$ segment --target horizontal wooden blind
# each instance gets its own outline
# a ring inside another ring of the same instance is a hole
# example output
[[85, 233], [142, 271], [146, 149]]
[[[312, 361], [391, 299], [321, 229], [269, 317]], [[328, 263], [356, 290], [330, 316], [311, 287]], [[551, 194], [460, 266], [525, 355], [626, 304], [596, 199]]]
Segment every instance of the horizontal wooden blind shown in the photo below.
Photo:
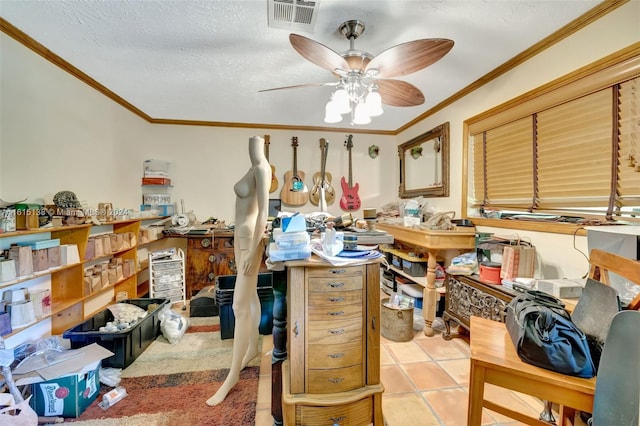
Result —
[[474, 173], [474, 186], [484, 186], [486, 181], [487, 194], [483, 194], [482, 204], [486, 205], [508, 207], [527, 207], [533, 203], [533, 170], [532, 119], [528, 117], [487, 131], [485, 135], [476, 135], [474, 139], [481, 139], [486, 136], [486, 144], [484, 158], [474, 158], [474, 164], [479, 163], [486, 174]]
[[617, 194], [616, 207], [629, 206], [640, 206], [640, 77], [624, 82], [620, 86], [619, 107], [619, 144], [618, 167], [619, 179], [617, 183]]
[[607, 208], [611, 188], [612, 134], [612, 89], [605, 89], [538, 113], [537, 133], [538, 181], [537, 207], [546, 209], [557, 207], [580, 207], [589, 206]]

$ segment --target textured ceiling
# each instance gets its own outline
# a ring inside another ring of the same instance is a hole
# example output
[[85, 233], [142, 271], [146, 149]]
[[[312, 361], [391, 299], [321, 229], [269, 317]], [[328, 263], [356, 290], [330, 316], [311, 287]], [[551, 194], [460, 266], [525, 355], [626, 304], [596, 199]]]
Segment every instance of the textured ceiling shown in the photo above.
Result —
[[375, 55], [394, 45], [421, 38], [447, 38], [455, 41], [453, 49], [438, 62], [420, 71], [398, 78], [419, 87], [427, 99], [423, 105], [412, 107], [384, 107], [385, 113], [359, 128], [394, 131], [597, 5], [600, 1], [588, 0], [320, 0], [314, 33], [268, 27], [268, 0], [0, 0], [0, 16], [152, 118], [274, 125], [348, 127], [346, 122], [327, 126], [323, 121], [325, 104], [331, 91], [330, 87], [312, 87], [258, 93], [263, 89], [292, 85], [336, 81], [331, 73], [304, 59], [289, 45], [288, 34], [294, 32], [322, 43], [339, 53], [349, 49], [349, 43], [337, 30], [344, 20], [357, 19], [364, 21], [367, 30], [355, 42], [355, 47]]

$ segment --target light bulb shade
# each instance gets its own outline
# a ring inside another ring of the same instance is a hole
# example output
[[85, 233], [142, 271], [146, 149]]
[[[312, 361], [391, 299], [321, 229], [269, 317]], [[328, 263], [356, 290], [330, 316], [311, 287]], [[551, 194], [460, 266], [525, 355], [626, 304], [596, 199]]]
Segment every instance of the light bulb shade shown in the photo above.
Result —
[[361, 125], [368, 124], [372, 121], [369, 115], [367, 110], [367, 106], [363, 103], [359, 103], [356, 107], [354, 112], [353, 123]]
[[351, 108], [349, 95], [344, 88], [338, 88], [334, 93], [331, 102], [335, 103], [335, 107], [340, 114], [345, 114], [351, 112]]
[[342, 120], [342, 116], [335, 110], [335, 106], [332, 101], [329, 101], [326, 106], [325, 109], [325, 113], [324, 122], [329, 123], [336, 123], [341, 121]]
[[369, 116], [372, 117], [380, 116], [383, 112], [382, 107], [382, 101], [381, 96], [378, 91], [374, 90], [369, 92], [366, 98], [365, 104], [366, 104]]

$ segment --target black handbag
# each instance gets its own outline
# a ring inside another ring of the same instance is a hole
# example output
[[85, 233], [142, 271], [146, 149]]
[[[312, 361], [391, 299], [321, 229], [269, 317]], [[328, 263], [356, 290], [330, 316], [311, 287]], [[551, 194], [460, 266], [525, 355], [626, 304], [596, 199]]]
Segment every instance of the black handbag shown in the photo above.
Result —
[[552, 295], [534, 290], [530, 290], [515, 297], [507, 306], [505, 323], [509, 334], [519, 356], [522, 361], [542, 368], [569, 375], [585, 378], [589, 378], [595, 375], [595, 369], [586, 336], [573, 322], [563, 303]]

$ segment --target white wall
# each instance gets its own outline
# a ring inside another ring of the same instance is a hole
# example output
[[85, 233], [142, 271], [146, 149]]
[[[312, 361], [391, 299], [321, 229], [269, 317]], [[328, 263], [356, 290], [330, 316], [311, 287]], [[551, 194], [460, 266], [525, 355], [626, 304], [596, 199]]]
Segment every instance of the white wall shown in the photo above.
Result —
[[[399, 136], [399, 140], [406, 141], [446, 121], [450, 122], [451, 149], [450, 153], [451, 173], [450, 198], [433, 198], [430, 203], [440, 211], [455, 211], [460, 215], [462, 203], [462, 176], [463, 122], [472, 117], [608, 55], [640, 41], [640, 1], [631, 1], [586, 28], [555, 45], [511, 71], [496, 79], [425, 120], [408, 129]], [[518, 231], [517, 235], [531, 240], [536, 247], [540, 264], [536, 276], [541, 278], [580, 277], [588, 272], [588, 262], [581, 252], [587, 253], [586, 237], [535, 232]], [[478, 231], [509, 237], [514, 235], [514, 230], [497, 228], [478, 227]]]
[[[112, 202], [115, 207], [137, 208], [141, 201], [142, 160], [153, 158], [172, 161], [170, 175], [174, 182], [173, 197], [175, 201], [184, 200], [186, 210], [193, 210], [199, 220], [215, 217], [231, 223], [233, 219], [233, 185], [248, 168], [247, 138], [254, 135], [271, 134], [270, 158], [282, 183], [285, 171], [292, 168], [291, 136], [299, 137], [298, 168], [307, 173], [306, 184], [312, 186], [312, 174], [320, 169], [319, 137], [327, 138], [330, 142], [327, 170], [333, 174], [333, 183], [339, 196], [339, 178], [348, 173], [347, 152], [343, 144], [346, 134], [326, 132], [300, 132], [191, 126], [151, 125], [59, 69], [5, 35], [1, 33], [0, 138], [0, 198], [10, 200], [49, 201], [58, 190], [71, 189], [92, 208], [100, 202]], [[363, 207], [380, 207], [388, 202], [397, 200], [398, 180], [398, 163], [396, 146], [446, 121], [450, 122], [451, 148], [450, 197], [430, 199], [430, 206], [439, 211], [455, 211], [460, 217], [462, 178], [462, 122], [468, 118], [640, 40], [640, 1], [631, 1], [602, 19], [457, 102], [407, 130], [397, 137], [385, 136], [354, 135], [353, 164], [354, 181], [359, 183]], [[520, 231], [536, 245], [541, 263], [539, 275], [547, 278], [582, 276], [586, 270], [586, 260], [574, 247], [573, 236]], [[368, 147], [373, 144], [380, 145], [380, 154], [375, 160], [368, 157]], [[575, 237], [575, 246], [586, 253], [586, 238]], [[514, 234], [509, 229], [479, 229], [504, 235]], [[314, 210], [314, 205], [308, 204], [298, 210], [306, 213]], [[336, 201], [329, 211], [334, 214], [342, 213]], [[279, 189], [271, 198], [279, 198]]]
[[[339, 178], [348, 174], [348, 155], [344, 143], [346, 136], [342, 133], [208, 127], [198, 126], [154, 125], [146, 122], [6, 36], [2, 33], [2, 64], [0, 136], [0, 198], [6, 200], [50, 201], [57, 191], [69, 189], [95, 209], [99, 202], [111, 202], [117, 208], [139, 208], [141, 201], [142, 162], [148, 158], [171, 161], [170, 176], [174, 184], [172, 195], [174, 201], [184, 200], [185, 209], [193, 211], [200, 221], [213, 216], [230, 224], [233, 220], [233, 184], [249, 169], [248, 138], [254, 135], [271, 134], [270, 158], [282, 186], [285, 172], [293, 167], [292, 136], [298, 136], [298, 170], [305, 172], [308, 188], [313, 186], [313, 174], [320, 169], [319, 138], [324, 137], [330, 142], [327, 169], [333, 176], [333, 183], [337, 196], [341, 194]], [[361, 185], [359, 192], [363, 207], [376, 207], [396, 199], [397, 181], [386, 177], [398, 175], [396, 140], [393, 136], [357, 135], [353, 137], [353, 180]], [[373, 144], [380, 145], [380, 154], [375, 160], [368, 157], [368, 147]], [[328, 210], [333, 214], [342, 214], [337, 200]], [[301, 208], [290, 208], [306, 212], [314, 211], [314, 206], [309, 203]], [[279, 199], [280, 188], [270, 196]]]

